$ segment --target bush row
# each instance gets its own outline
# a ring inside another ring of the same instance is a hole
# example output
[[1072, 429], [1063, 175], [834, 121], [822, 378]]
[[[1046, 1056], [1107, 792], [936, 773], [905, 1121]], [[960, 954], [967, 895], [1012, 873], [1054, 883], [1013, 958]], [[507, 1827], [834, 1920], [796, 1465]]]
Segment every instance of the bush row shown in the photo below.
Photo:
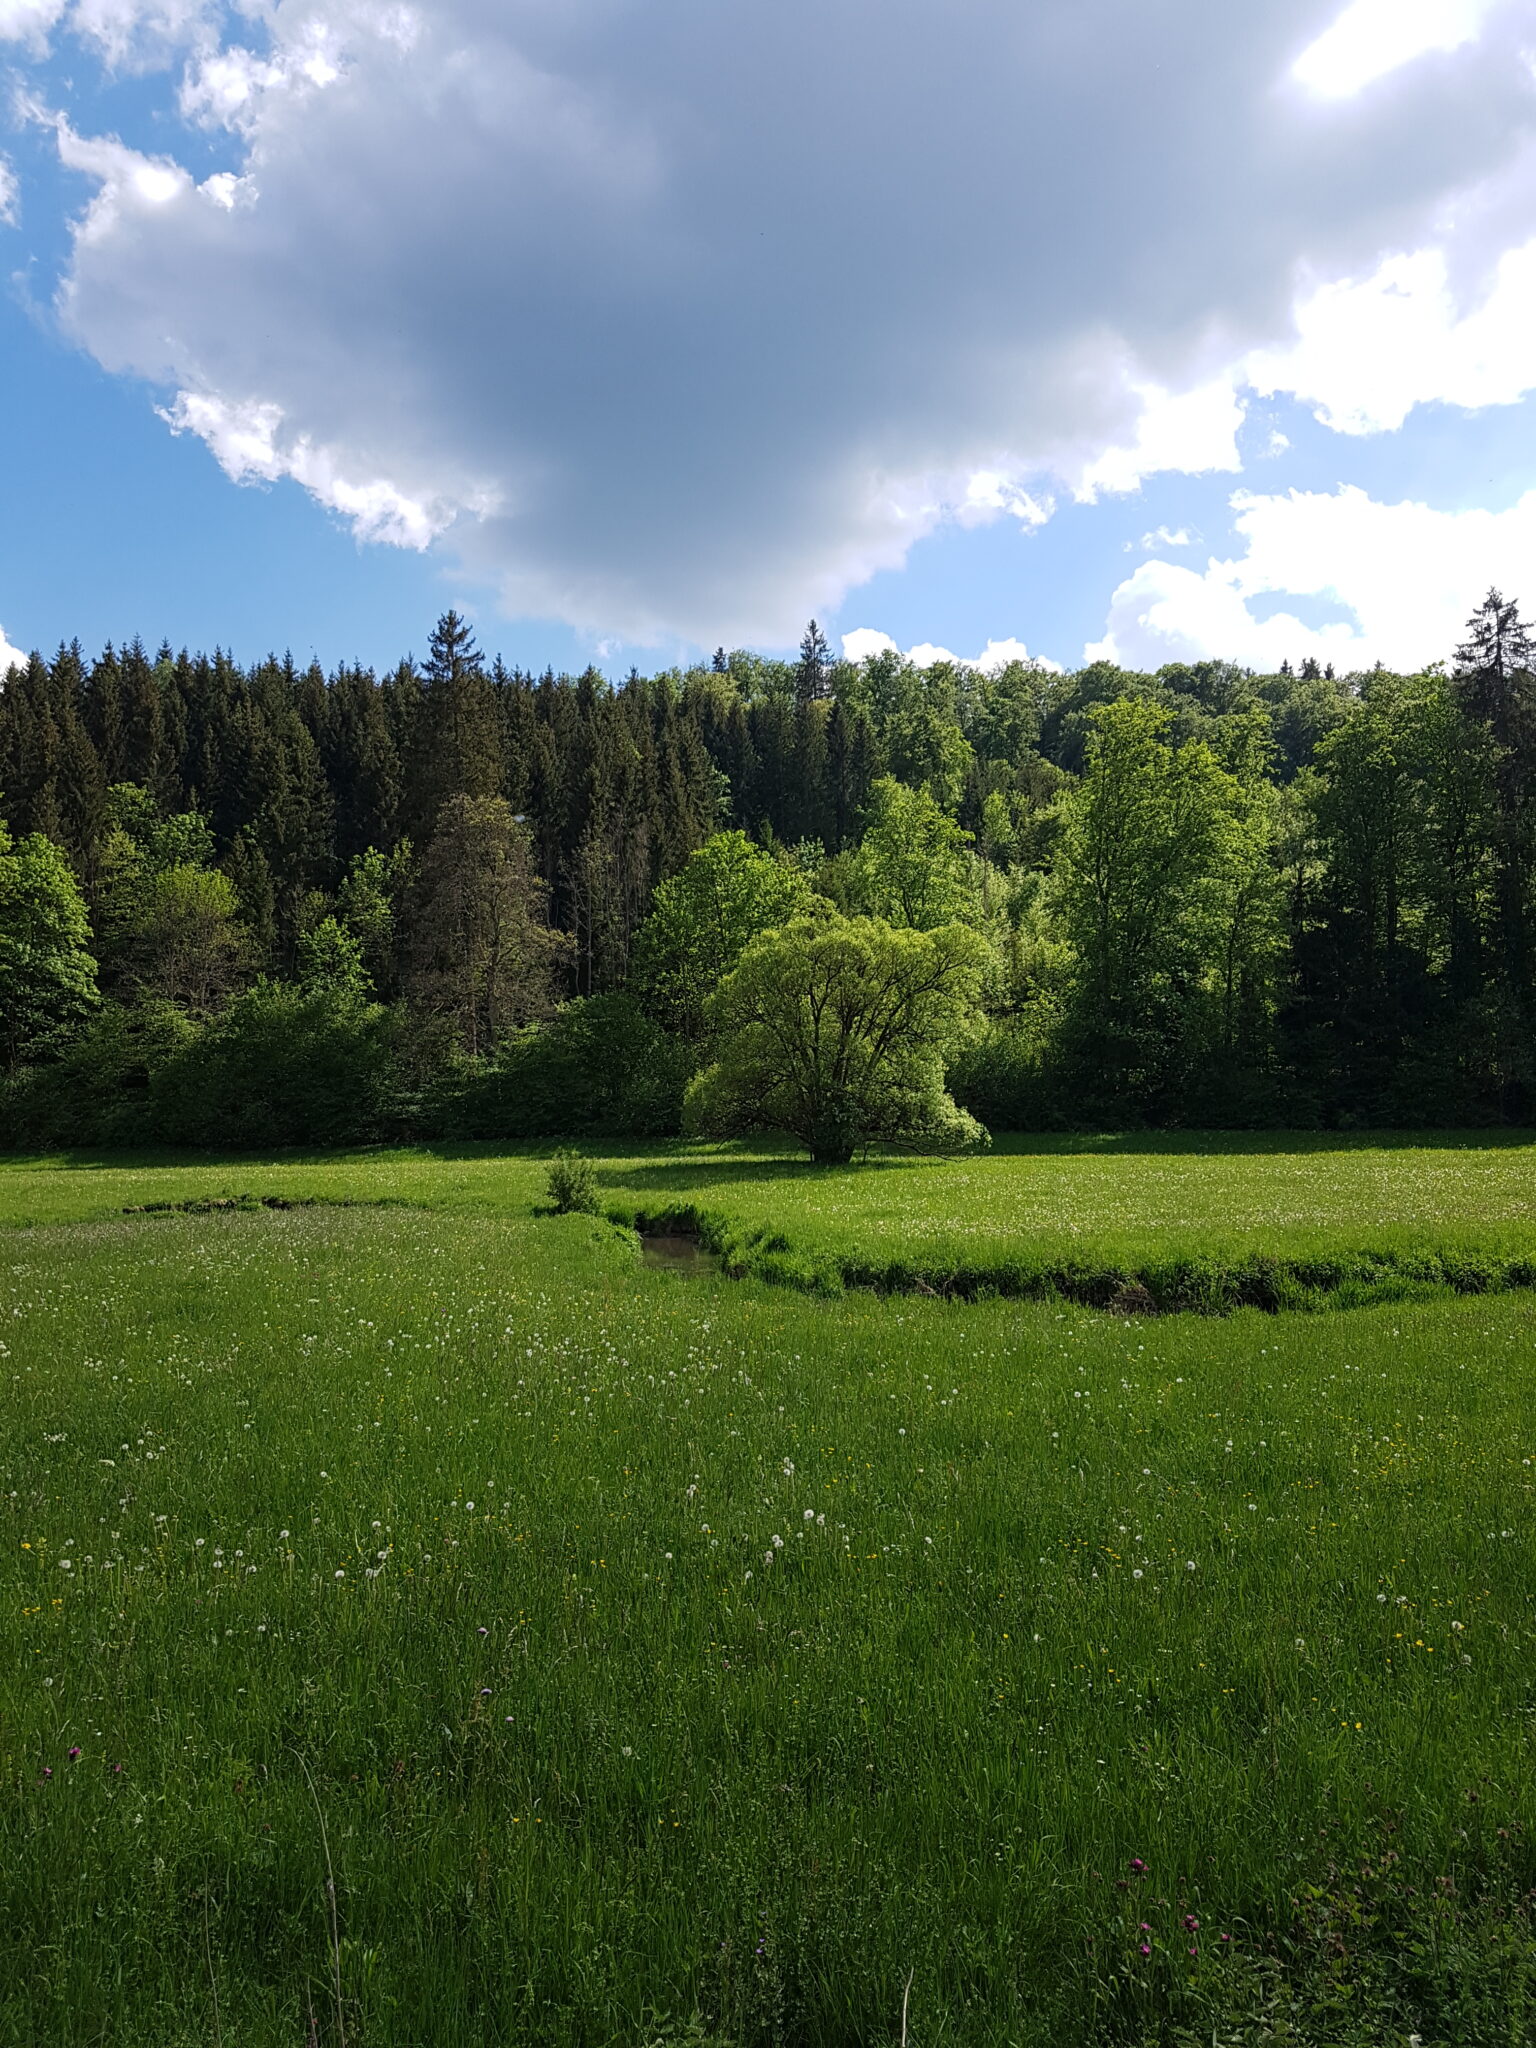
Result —
[[400, 1012], [329, 990], [261, 980], [210, 1022], [197, 1023], [169, 1004], [107, 1005], [53, 1064], [21, 1070], [0, 1086], [0, 1147], [192, 1145], [239, 1149], [356, 1144], [414, 1137], [523, 1140], [560, 1136], [651, 1137], [676, 1132], [694, 1057], [623, 994], [573, 1001], [550, 1024], [513, 1034], [488, 1059], [476, 1060], [423, 1043]]

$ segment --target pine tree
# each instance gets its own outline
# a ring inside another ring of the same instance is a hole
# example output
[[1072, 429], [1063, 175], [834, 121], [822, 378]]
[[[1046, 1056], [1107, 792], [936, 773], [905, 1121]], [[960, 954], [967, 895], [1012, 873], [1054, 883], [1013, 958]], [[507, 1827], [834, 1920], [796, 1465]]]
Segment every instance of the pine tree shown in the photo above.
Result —
[[1536, 1003], [1533, 999], [1529, 900], [1533, 867], [1533, 773], [1536, 763], [1536, 637], [1520, 618], [1518, 604], [1492, 588], [1468, 623], [1468, 639], [1458, 648], [1452, 684], [1467, 718], [1485, 729], [1494, 745], [1498, 819], [1495, 847], [1500, 958], [1504, 979], [1518, 1015], [1529, 1030]]
[[468, 623], [451, 609], [439, 620], [431, 636], [425, 669], [424, 746], [412, 759], [412, 791], [419, 830], [424, 838], [443, 803], [453, 796], [489, 797], [501, 794], [503, 778], [502, 731], [496, 693]]
[[824, 699], [830, 694], [829, 677], [832, 661], [831, 647], [814, 617], [808, 624], [799, 649], [799, 663], [795, 672], [795, 695], [801, 703]]

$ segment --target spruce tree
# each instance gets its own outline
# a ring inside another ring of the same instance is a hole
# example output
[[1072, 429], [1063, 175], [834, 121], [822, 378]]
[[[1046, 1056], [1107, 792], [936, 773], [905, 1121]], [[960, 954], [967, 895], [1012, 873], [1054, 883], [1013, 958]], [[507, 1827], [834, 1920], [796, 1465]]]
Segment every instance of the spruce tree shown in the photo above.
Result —
[[800, 644], [798, 665], [795, 672], [795, 695], [801, 703], [825, 699], [830, 693], [829, 678], [832, 661], [830, 644], [815, 618], [810, 621]]

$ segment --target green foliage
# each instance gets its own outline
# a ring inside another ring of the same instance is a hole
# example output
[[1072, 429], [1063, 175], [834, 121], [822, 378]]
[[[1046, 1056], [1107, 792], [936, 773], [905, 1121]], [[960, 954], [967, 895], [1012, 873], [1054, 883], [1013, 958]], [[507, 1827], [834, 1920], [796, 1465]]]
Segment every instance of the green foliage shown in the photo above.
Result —
[[348, 991], [323, 986], [306, 989], [261, 978], [216, 1019], [157, 1066], [151, 1076], [149, 1117], [155, 1136], [171, 1143], [256, 1147], [350, 1143], [377, 1137], [390, 1120], [394, 1087], [393, 1022], [388, 1012]]
[[600, 1210], [600, 1195], [595, 1170], [591, 1161], [579, 1154], [565, 1150], [556, 1153], [548, 1169], [546, 1191], [549, 1203], [558, 1214], [598, 1214]]
[[[1177, 1116], [1211, 1067], [1243, 1058], [1262, 1067], [1269, 1051], [1280, 928], [1275, 799], [1268, 783], [1227, 773], [1202, 741], [1171, 745], [1171, 715], [1151, 702], [1128, 698], [1094, 708], [1084, 776], [1065, 804], [1066, 826], [1057, 859], [1060, 915], [1078, 961], [1065, 1021], [1068, 1054], [1093, 1096], [1125, 1099], [1152, 1116]], [[1236, 756], [1247, 770], [1254, 760], [1251, 738]]]
[[[1064, 676], [1023, 661], [988, 675], [943, 658], [921, 668], [889, 649], [858, 665], [837, 661], [814, 629], [797, 664], [721, 650], [713, 666], [610, 683], [600, 674], [534, 677], [482, 658], [462, 618], [443, 617], [425, 661], [384, 674], [111, 647], [91, 664], [73, 644], [27, 662], [0, 693], [0, 793], [13, 828], [59, 847], [84, 893], [102, 992], [212, 1021], [255, 975], [361, 990], [395, 1007], [413, 1114], [431, 1119], [498, 1083], [505, 1042], [575, 997], [635, 996], [667, 1030], [701, 1044], [707, 998], [752, 936], [810, 908], [811, 897], [921, 931], [967, 922], [995, 949], [982, 997], [994, 1026], [963, 1082], [978, 1102], [1087, 1123], [1517, 1121], [1536, 1115], [1536, 646], [1515, 605], [1491, 591], [1449, 670], [1334, 678], [1311, 661], [1260, 676], [1219, 660], [1168, 664], [1151, 676], [1098, 662]], [[52, 1058], [90, 1011], [69, 997], [48, 1031], [7, 1036], [0, 1062]]]
[[411, 842], [403, 841], [388, 855], [372, 845], [352, 859], [337, 894], [337, 916], [361, 947], [362, 959], [373, 984], [381, 992], [392, 992], [395, 975], [397, 908], [410, 878]]
[[871, 792], [869, 824], [859, 852], [861, 895], [871, 915], [919, 931], [930, 931], [976, 914], [976, 895], [966, 850], [971, 839], [942, 808], [929, 789], [912, 789], [888, 776], [876, 782]]
[[636, 935], [631, 964], [631, 985], [653, 1013], [671, 1028], [693, 1039], [703, 1034], [705, 1002], [757, 934], [786, 923], [809, 908], [812, 894], [802, 864], [753, 844], [739, 831], [716, 833], [691, 856], [679, 872], [656, 888], [649, 916]]
[[614, 1137], [666, 1136], [679, 1130], [685, 1088], [697, 1062], [690, 1044], [660, 1028], [629, 995], [614, 994], [576, 1000], [566, 1005], [546, 1024], [530, 1026], [504, 1040], [491, 1059], [452, 1066], [433, 1086], [421, 1111], [426, 1128], [461, 1137], [521, 1139], [591, 1133]]
[[153, 1141], [160, 1136], [151, 1089], [154, 1074], [197, 1039], [199, 1026], [173, 1005], [157, 1001], [129, 1005], [107, 1000], [67, 1042], [54, 1061], [18, 1071], [7, 1097], [0, 1097], [0, 1126], [8, 1142], [49, 1146], [129, 1146]]
[[471, 1057], [490, 1051], [506, 1031], [554, 1009], [555, 974], [567, 947], [545, 921], [547, 894], [534, 866], [529, 832], [502, 797], [448, 797], [439, 811], [436, 829], [413, 879], [407, 910], [407, 991], [416, 1008], [445, 1027], [451, 1041]]
[[300, 937], [298, 949], [299, 983], [309, 993], [326, 993], [342, 1001], [361, 1002], [371, 994], [371, 981], [365, 966], [363, 941], [333, 916], [327, 916]]
[[957, 924], [926, 933], [896, 929], [876, 919], [804, 918], [756, 939], [707, 1005], [714, 1062], [690, 1084], [684, 1115], [693, 1130], [722, 1133], [759, 1129], [786, 1131], [818, 1162], [848, 1161], [860, 1145], [882, 1140], [938, 1150], [963, 1150], [985, 1142], [985, 1133], [944, 1092], [944, 1061], [974, 1026], [988, 949], [978, 935]]
[[108, 793], [108, 810], [112, 825], [101, 851], [99, 890], [105, 965], [113, 985], [205, 1014], [215, 1008], [245, 976], [253, 961], [251, 934], [241, 921], [239, 894], [231, 878], [213, 866], [214, 842], [207, 821], [199, 811], [164, 817], [149, 792], [132, 784], [119, 784]]
[[15, 841], [0, 820], [0, 1052], [11, 1069], [25, 1057], [47, 1052], [70, 1027], [89, 1014], [98, 1000], [96, 963], [90, 951], [91, 933], [85, 905], [61, 848], [39, 832]]

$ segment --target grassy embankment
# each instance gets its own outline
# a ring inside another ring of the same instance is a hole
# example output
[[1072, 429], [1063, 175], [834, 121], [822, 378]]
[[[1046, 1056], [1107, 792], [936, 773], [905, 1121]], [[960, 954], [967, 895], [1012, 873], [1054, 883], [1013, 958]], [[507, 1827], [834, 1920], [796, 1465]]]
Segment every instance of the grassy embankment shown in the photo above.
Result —
[[[1151, 1136], [1003, 1140], [994, 1154], [958, 1162], [886, 1156], [844, 1171], [813, 1168], [788, 1151], [684, 1145], [626, 1150], [598, 1160], [612, 1219], [696, 1229], [731, 1271], [831, 1295], [849, 1286], [948, 1295], [1051, 1299], [1162, 1310], [1301, 1309], [1536, 1286], [1536, 1150], [1529, 1133]], [[543, 1189], [540, 1154], [469, 1146], [215, 1161], [169, 1155], [124, 1161], [0, 1161], [0, 1224], [118, 1213], [130, 1204], [243, 1195], [294, 1200], [384, 1202], [484, 1213], [527, 1212]]]
[[[542, 1175], [531, 1162], [369, 1159], [270, 1166], [0, 1169], [0, 1215], [55, 1219], [0, 1239], [0, 1759], [4, 1772], [0, 2042], [179, 2044], [635, 2044], [675, 2038], [842, 2048], [897, 2041], [904, 1992], [912, 2044], [1235, 2042], [1512, 2044], [1536, 2031], [1533, 1533], [1536, 1529], [1536, 1308], [1524, 1293], [1312, 1317], [1123, 1319], [1076, 1306], [805, 1294], [649, 1272], [606, 1223], [530, 1216]], [[1309, 1156], [1316, 1208], [1297, 1214], [1288, 1155], [1124, 1154], [1123, 1178], [1022, 1160], [1015, 1217], [1102, 1218], [1149, 1245], [1163, 1229], [1426, 1225], [1518, 1228], [1521, 1158], [1448, 1154], [1432, 1196], [1433, 1159]], [[811, 1179], [714, 1162], [740, 1213], [794, 1189], [807, 1232], [861, 1197], [894, 1233], [890, 1172]], [[126, 1203], [249, 1193], [372, 1199], [385, 1192], [446, 1207], [115, 1217]], [[914, 1220], [933, 1215], [954, 1168], [900, 1168]], [[631, 1159], [611, 1179], [677, 1171]]]

